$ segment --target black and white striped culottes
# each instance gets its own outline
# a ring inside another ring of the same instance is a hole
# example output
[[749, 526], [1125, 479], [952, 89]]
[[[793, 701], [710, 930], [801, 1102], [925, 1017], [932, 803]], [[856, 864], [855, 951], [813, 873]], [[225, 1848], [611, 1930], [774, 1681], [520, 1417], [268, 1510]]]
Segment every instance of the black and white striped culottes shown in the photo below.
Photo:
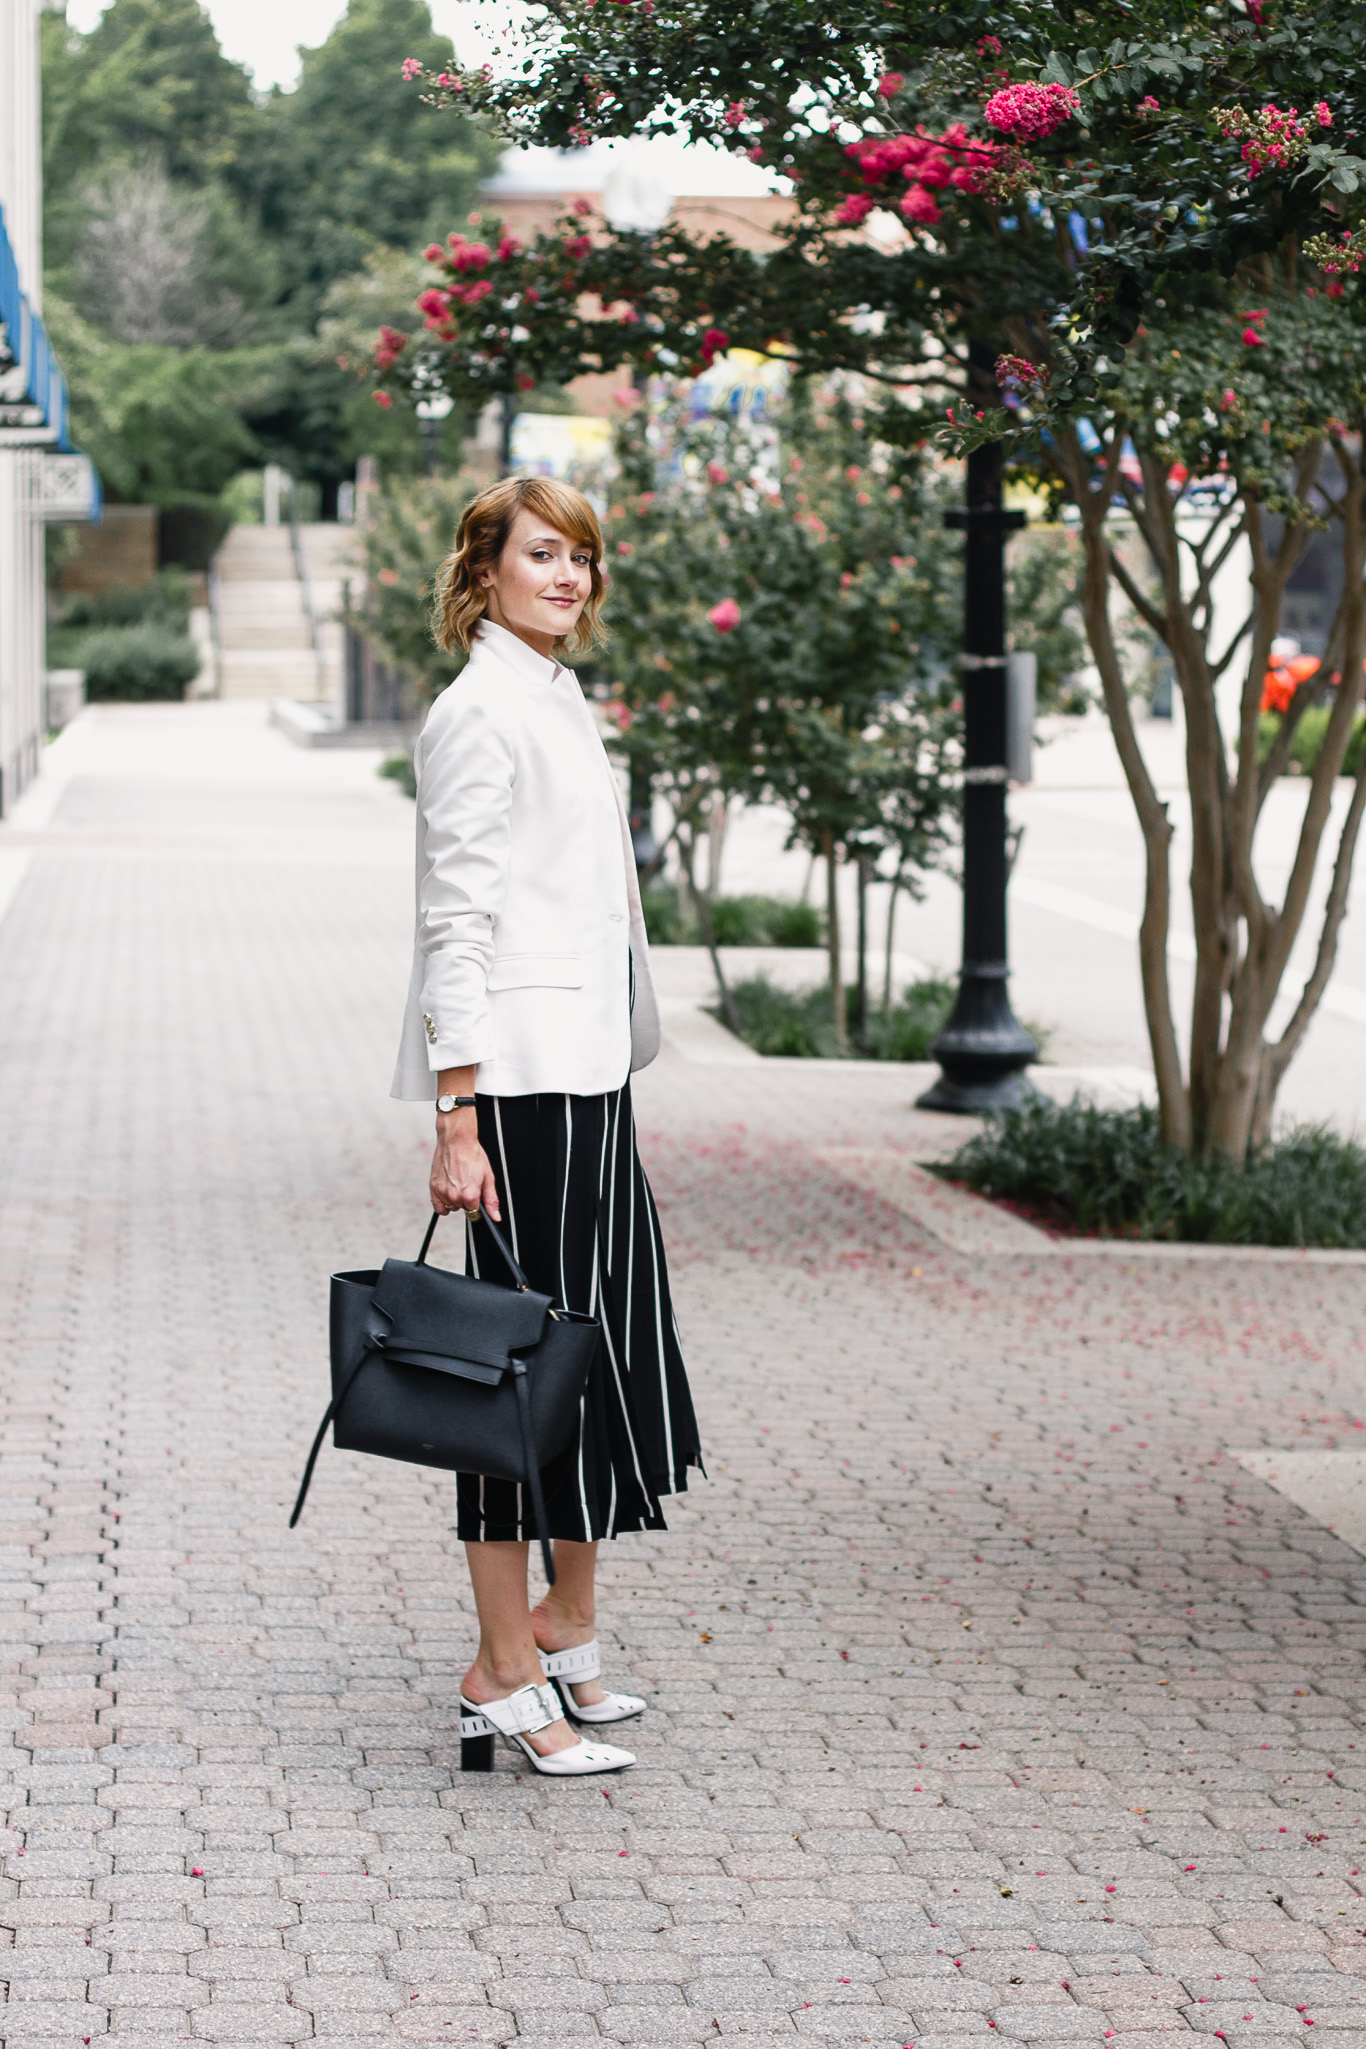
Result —
[[[479, 1136], [495, 1172], [505, 1230], [531, 1285], [571, 1309], [600, 1316], [604, 1330], [582, 1405], [578, 1442], [543, 1470], [549, 1537], [587, 1542], [641, 1529], [664, 1529], [661, 1497], [686, 1490], [688, 1467], [701, 1465], [698, 1430], [672, 1308], [657, 1213], [637, 1152], [629, 1083], [617, 1092], [593, 1096], [554, 1094], [477, 1098]], [[518, 1483], [459, 1475], [457, 1535], [468, 1542], [538, 1538], [526, 1492]], [[467, 1270], [502, 1282], [507, 1270], [482, 1221], [469, 1222]]]

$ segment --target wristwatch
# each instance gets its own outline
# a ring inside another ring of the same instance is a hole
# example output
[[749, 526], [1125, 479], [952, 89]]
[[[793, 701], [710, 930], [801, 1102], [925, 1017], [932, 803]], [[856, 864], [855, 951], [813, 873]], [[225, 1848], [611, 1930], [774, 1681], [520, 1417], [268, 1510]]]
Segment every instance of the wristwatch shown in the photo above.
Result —
[[473, 1096], [461, 1096], [445, 1093], [436, 1098], [436, 1108], [439, 1113], [446, 1114], [460, 1108], [477, 1107], [477, 1099]]

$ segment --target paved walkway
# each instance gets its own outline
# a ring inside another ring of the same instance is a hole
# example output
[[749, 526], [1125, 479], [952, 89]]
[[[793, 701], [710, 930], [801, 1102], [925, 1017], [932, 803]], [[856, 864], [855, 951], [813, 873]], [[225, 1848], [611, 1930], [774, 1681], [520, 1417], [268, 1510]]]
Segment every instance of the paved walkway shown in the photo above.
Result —
[[410, 811], [365, 759], [296, 753], [247, 706], [102, 710], [80, 736], [60, 805], [0, 832], [15, 892], [0, 935], [3, 1374], [0, 1378], [0, 1733], [8, 1791], [0, 1891], [6, 2049], [99, 2043], [616, 2043], [652, 2049], [720, 2040], [955, 2049], [961, 2037], [1134, 2046], [1194, 2029], [1241, 2049], [1366, 2042], [1366, 1563], [1226, 1454], [1229, 1447], [1322, 1449], [1361, 1442], [1361, 1268], [1326, 1264], [955, 1254], [831, 1163], [928, 1143], [894, 1076], [665, 1060], [639, 1082], [642, 1141], [662, 1202], [712, 1478], [676, 1506], [671, 1534], [621, 1541], [605, 1563], [610, 1676], [650, 1695], [635, 1772], [609, 1784], [547, 1785], [510, 1768], [462, 1781], [452, 1725], [473, 1622], [448, 1477], [327, 1452], [303, 1528], [286, 1533], [286, 1507], [324, 1392], [325, 1274], [415, 1244], [423, 1219], [427, 1113], [385, 1099], [406, 963]]

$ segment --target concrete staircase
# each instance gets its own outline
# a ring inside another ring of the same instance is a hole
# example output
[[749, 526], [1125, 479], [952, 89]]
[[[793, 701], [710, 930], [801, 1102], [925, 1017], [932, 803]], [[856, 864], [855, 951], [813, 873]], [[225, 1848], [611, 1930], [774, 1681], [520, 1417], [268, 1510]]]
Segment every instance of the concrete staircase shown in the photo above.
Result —
[[297, 570], [288, 526], [234, 526], [216, 559], [216, 620], [220, 653], [220, 695], [226, 699], [315, 699], [322, 694], [313, 630]]

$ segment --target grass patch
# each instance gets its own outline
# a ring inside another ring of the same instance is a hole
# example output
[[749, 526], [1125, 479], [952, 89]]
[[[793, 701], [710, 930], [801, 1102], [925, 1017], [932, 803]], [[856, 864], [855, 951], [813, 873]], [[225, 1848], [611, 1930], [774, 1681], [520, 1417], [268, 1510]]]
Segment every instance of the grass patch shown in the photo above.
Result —
[[[758, 1052], [772, 1057], [838, 1058], [828, 989], [824, 984], [798, 991], [783, 990], [761, 974], [733, 984], [732, 993], [741, 1025], [740, 1037]], [[858, 1029], [855, 988], [848, 991], [849, 1054], [856, 1057], [917, 1062], [926, 1058], [930, 1041], [946, 1020], [954, 1000], [956, 984], [940, 978], [928, 978], [910, 986], [886, 1014], [875, 1010], [865, 1033]], [[711, 1013], [726, 1022], [719, 1005]]]
[[1104, 1110], [1076, 1100], [1063, 1106], [1045, 1102], [1002, 1113], [935, 1171], [988, 1197], [1009, 1201], [1056, 1228], [1084, 1235], [1199, 1243], [1345, 1249], [1366, 1247], [1366, 1148], [1318, 1127], [1300, 1127], [1252, 1153], [1241, 1171], [1224, 1156], [1193, 1160], [1163, 1144], [1155, 1108]]
[[[712, 898], [709, 906], [717, 945], [734, 946], [817, 947], [824, 943], [824, 919], [815, 906], [798, 901], [753, 894]], [[642, 892], [647, 934], [651, 945], [695, 945], [703, 943], [693, 905], [680, 903], [678, 890], [670, 884], [655, 883]]]

